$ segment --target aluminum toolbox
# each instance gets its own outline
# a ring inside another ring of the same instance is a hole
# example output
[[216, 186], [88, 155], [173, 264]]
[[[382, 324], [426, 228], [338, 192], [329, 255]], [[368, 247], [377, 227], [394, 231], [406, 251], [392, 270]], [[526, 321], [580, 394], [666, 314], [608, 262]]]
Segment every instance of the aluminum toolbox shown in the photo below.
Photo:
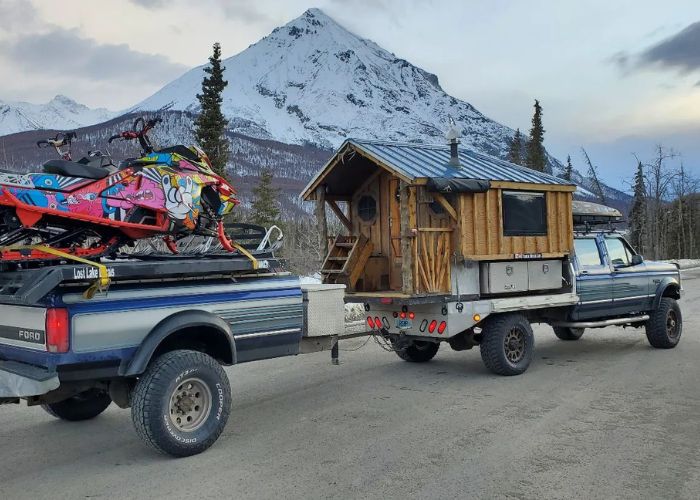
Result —
[[529, 290], [544, 290], [561, 288], [562, 284], [562, 260], [539, 260], [527, 262], [528, 274], [528, 286]]
[[304, 336], [312, 337], [343, 334], [345, 330], [345, 307], [344, 303], [345, 285], [339, 284], [301, 284], [304, 308]]
[[524, 261], [509, 261], [505, 262], [491, 262], [481, 263], [480, 274], [481, 294], [487, 294], [517, 293], [528, 290], [528, 262]]

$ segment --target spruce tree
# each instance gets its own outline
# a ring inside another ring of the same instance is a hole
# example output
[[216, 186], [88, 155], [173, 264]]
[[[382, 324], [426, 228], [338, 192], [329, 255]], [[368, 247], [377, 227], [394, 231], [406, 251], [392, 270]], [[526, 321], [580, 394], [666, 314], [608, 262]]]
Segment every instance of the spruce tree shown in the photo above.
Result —
[[527, 146], [527, 152], [525, 162], [526, 166], [534, 170], [544, 172], [547, 161], [543, 143], [545, 131], [542, 124], [542, 107], [537, 99], [534, 105], [535, 111], [532, 120], [532, 125]]
[[633, 247], [637, 249], [640, 253], [644, 251], [644, 247], [646, 216], [647, 207], [645, 180], [642, 162], [638, 162], [637, 172], [634, 179], [634, 189], [632, 205], [629, 214], [629, 240]]
[[271, 169], [265, 168], [261, 173], [259, 182], [257, 186], [253, 188], [253, 199], [250, 217], [251, 222], [266, 227], [280, 223], [280, 212], [278, 199], [279, 195], [279, 189], [273, 187], [272, 184], [273, 175]]
[[508, 161], [517, 165], [522, 165], [522, 136], [520, 131], [518, 127], [514, 136], [511, 140], [509, 144]]
[[567, 181], [571, 181], [572, 177], [572, 173], [573, 169], [570, 155], [567, 156], [567, 161], [562, 177], [562, 179]]
[[211, 161], [214, 170], [220, 175], [225, 176], [225, 170], [229, 154], [229, 144], [225, 134], [228, 123], [221, 110], [222, 98], [222, 92], [228, 83], [224, 78], [224, 68], [221, 63], [221, 48], [218, 42], [213, 45], [213, 54], [209, 58], [209, 65], [203, 69], [206, 74], [202, 82], [202, 93], [196, 95], [201, 107], [200, 112], [195, 121], [195, 135], [199, 144]]

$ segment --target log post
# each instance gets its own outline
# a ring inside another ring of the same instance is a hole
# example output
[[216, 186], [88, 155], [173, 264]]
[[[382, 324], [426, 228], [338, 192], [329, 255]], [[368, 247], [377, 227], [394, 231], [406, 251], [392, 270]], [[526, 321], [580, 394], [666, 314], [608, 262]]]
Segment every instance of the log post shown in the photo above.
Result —
[[320, 185], [316, 190], [316, 214], [317, 222], [319, 226], [321, 259], [324, 260], [328, 254], [328, 231], [325, 206], [325, 185]]
[[402, 263], [402, 292], [409, 295], [413, 294], [414, 289], [413, 278], [413, 250], [412, 246], [414, 236], [410, 222], [409, 212], [411, 209], [411, 204], [415, 203], [408, 185], [405, 181], [400, 181], [400, 213], [401, 235]]

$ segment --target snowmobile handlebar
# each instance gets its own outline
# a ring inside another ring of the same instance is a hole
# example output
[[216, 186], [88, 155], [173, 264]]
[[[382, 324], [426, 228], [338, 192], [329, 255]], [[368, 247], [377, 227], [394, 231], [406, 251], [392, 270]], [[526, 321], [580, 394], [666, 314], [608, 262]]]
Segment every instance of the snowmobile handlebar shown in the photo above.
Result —
[[70, 145], [73, 139], [77, 139], [77, 134], [74, 132], [68, 132], [64, 133], [58, 132], [55, 137], [43, 140], [37, 141], [37, 147], [42, 148], [52, 146], [56, 148], [59, 148], [66, 145]]
[[138, 139], [141, 146], [146, 154], [152, 153], [153, 148], [149, 139], [147, 133], [159, 123], [162, 122], [162, 118], [155, 118], [146, 121], [143, 117], [140, 117], [135, 120], [132, 130], [124, 131], [118, 134], [111, 136], [108, 140], [108, 144], [117, 139], [128, 140]]

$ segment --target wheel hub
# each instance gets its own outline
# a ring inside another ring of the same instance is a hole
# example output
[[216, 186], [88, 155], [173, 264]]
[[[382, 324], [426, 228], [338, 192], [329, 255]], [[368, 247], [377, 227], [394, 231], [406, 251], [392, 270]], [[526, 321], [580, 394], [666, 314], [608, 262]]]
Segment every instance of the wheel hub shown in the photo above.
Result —
[[517, 363], [524, 357], [525, 351], [525, 337], [522, 331], [517, 328], [514, 328], [509, 331], [504, 340], [505, 353], [508, 360], [512, 363]]
[[191, 378], [185, 380], [176, 387], [171, 396], [170, 401], [169, 413], [172, 424], [179, 430], [185, 432], [193, 432], [203, 425], [207, 419], [211, 411], [212, 405], [212, 396], [208, 385], [198, 378]]
[[677, 320], [676, 315], [674, 311], [669, 311], [666, 323], [667, 333], [669, 337], [675, 337], [677, 334]]

